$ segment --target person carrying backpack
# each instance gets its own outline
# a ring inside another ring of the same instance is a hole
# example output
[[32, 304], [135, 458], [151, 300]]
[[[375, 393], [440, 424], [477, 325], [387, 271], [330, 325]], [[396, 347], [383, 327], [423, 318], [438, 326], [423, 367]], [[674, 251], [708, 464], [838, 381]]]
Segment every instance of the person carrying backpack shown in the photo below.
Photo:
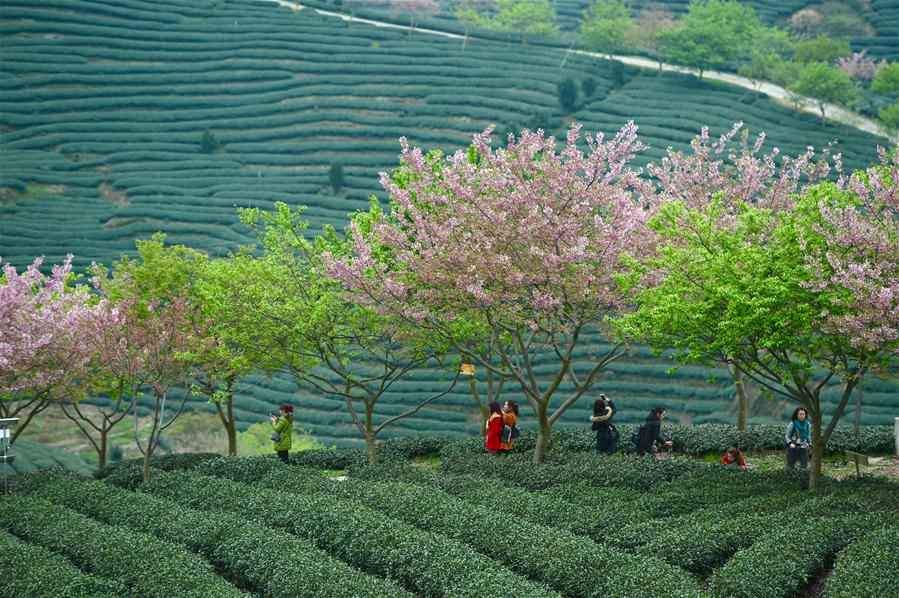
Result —
[[647, 417], [645, 422], [638, 428], [639, 431], [632, 438], [636, 447], [636, 451], [638, 455], [644, 455], [648, 453], [655, 453], [659, 450], [657, 444], [664, 444], [669, 447], [674, 444], [671, 440], [666, 441], [662, 439], [660, 435], [661, 423], [667, 413], [667, 408], [659, 406], [653, 409]]
[[519, 434], [517, 424], [519, 409], [518, 402], [507, 400], [504, 405], [502, 410], [503, 412], [502, 417], [504, 424], [501, 436], [499, 454], [506, 454], [510, 453], [512, 447]]
[[607, 398], [605, 394], [600, 394], [600, 398], [595, 401], [593, 409], [593, 415], [589, 418], [592, 423], [592, 430], [596, 431], [596, 451], [600, 454], [607, 454], [611, 455], [616, 452], [619, 436], [617, 430], [611, 421], [617, 411], [613, 402]]
[[489, 403], [488, 408], [490, 413], [486, 423], [487, 434], [486, 435], [485, 448], [487, 452], [495, 453], [499, 451], [501, 446], [501, 436], [504, 423], [503, 418], [502, 409], [499, 403], [495, 401]]

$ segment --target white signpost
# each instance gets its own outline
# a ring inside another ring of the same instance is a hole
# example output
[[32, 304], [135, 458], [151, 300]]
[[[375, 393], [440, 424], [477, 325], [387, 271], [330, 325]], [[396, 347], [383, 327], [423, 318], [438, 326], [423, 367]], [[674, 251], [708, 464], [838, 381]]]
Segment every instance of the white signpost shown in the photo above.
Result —
[[0, 460], [3, 464], [3, 489], [4, 493], [8, 493], [8, 464], [14, 460], [14, 456], [9, 455], [9, 450], [11, 441], [12, 429], [20, 419], [18, 418], [0, 418]]

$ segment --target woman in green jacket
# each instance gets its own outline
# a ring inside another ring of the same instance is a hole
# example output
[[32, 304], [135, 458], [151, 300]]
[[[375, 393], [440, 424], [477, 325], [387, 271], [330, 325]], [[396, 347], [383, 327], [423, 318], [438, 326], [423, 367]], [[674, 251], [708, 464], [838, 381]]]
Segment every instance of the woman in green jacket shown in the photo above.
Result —
[[289, 465], [288, 452], [291, 447], [293, 418], [293, 406], [289, 404], [283, 404], [279, 410], [279, 417], [271, 416], [270, 418], [273, 429], [272, 439], [274, 444], [274, 449], [280, 459]]

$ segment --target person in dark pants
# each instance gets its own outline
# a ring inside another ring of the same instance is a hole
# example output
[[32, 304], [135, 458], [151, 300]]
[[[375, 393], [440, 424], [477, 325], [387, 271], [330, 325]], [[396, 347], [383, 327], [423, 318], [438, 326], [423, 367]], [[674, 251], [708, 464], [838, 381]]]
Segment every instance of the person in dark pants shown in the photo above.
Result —
[[282, 404], [279, 410], [279, 417], [270, 416], [273, 431], [272, 438], [274, 449], [279, 459], [289, 464], [289, 459], [288, 455], [292, 442], [293, 406], [289, 404]]
[[615, 453], [617, 448], [617, 441], [615, 437], [615, 431], [613, 427], [612, 420], [617, 410], [612, 400], [607, 399], [606, 395], [601, 394], [599, 399], [594, 402], [593, 415], [589, 418], [592, 423], [592, 428], [596, 433], [596, 451], [600, 454], [607, 454], [611, 455]]
[[643, 425], [643, 430], [636, 444], [636, 451], [638, 455], [644, 455], [650, 453], [655, 453], [659, 450], [657, 444], [664, 444], [669, 447], [674, 443], [670, 440], [666, 441], [662, 439], [660, 435], [661, 423], [667, 413], [667, 409], [663, 407], [656, 407], [651, 411]]
[[803, 408], [799, 406], [793, 413], [785, 435], [785, 443], [787, 450], [787, 467], [793, 468], [798, 460], [802, 468], [808, 468], [808, 459], [811, 443], [811, 433], [810, 423], [808, 420], [807, 411]]

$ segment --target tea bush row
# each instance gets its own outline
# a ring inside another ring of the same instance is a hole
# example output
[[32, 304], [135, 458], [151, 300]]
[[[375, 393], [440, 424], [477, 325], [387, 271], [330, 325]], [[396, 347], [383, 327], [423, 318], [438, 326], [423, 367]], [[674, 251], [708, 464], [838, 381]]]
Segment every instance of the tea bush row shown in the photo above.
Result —
[[43, 500], [21, 496], [12, 496], [0, 501], [0, 526], [27, 541], [68, 557], [77, 566], [96, 575], [124, 583], [143, 595], [194, 598], [198, 597], [221, 598], [245, 596], [242, 592], [215, 574], [208, 562], [190, 552], [149, 535], [99, 523], [72, 510]]
[[287, 487], [292, 492], [326, 497], [338, 496], [376, 510], [421, 529], [429, 529], [470, 546], [475, 550], [504, 563], [513, 571], [544, 583], [568, 596], [642, 596], [645, 591], [645, 577], [652, 577], [660, 590], [668, 596], [699, 596], [698, 586], [688, 575], [653, 558], [640, 558], [600, 546], [586, 538], [564, 531], [517, 519], [513, 529], [507, 529], [495, 508], [474, 505], [433, 488], [425, 488], [400, 482], [379, 482], [348, 480], [341, 482], [328, 480], [309, 472], [290, 470], [273, 472], [258, 483], [269, 488]]
[[824, 595], [828, 598], [857, 598], [861, 596], [899, 596], [899, 527], [893, 526], [867, 534], [840, 551], [837, 556], [832, 574], [826, 583]]
[[872, 532], [895, 518], [894, 514], [875, 513], [810, 518], [796, 517], [749, 547], [736, 553], [728, 562], [714, 572], [708, 579], [710, 594], [717, 598], [787, 598], [794, 595], [806, 582], [812, 574], [822, 569], [827, 561], [841, 549], [858, 537]]
[[132, 596], [130, 590], [120, 582], [100, 578], [84, 573], [65, 558], [38, 546], [32, 546], [0, 528], [0, 569], [3, 573], [0, 577], [0, 596], [30, 596], [36, 598], [118, 598]]
[[30, 495], [63, 505], [108, 524], [124, 526], [137, 532], [143, 532], [174, 544], [181, 544], [204, 557], [237, 584], [272, 597], [315, 597], [346, 598], [352, 596], [376, 598], [384, 596], [402, 597], [411, 595], [390, 582], [371, 577], [349, 567], [308, 542], [286, 533], [243, 520], [233, 514], [192, 510], [147, 494], [127, 491], [108, 484], [51, 476], [39, 486], [31, 490]]
[[497, 563], [441, 535], [422, 531], [357, 504], [328, 497], [309, 497], [244, 485], [229, 480], [183, 472], [159, 472], [140, 489], [197, 509], [230, 511], [252, 521], [262, 521], [312, 541], [321, 549], [366, 572], [395, 580], [409, 590], [423, 596], [481, 596], [502, 588], [511, 595], [554, 596], [553, 592], [512, 573]]

